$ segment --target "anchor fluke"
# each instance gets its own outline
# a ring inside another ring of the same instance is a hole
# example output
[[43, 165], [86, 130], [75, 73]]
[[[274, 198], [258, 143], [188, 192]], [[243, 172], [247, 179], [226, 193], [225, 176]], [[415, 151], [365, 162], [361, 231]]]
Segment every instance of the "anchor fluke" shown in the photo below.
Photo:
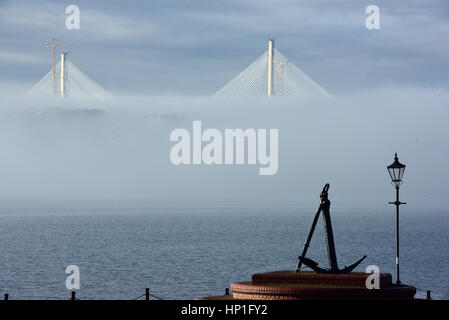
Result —
[[357, 261], [351, 265], [349, 266], [345, 266], [341, 271], [340, 269], [340, 273], [349, 273], [359, 265], [367, 256], [368, 255], [365, 255]]

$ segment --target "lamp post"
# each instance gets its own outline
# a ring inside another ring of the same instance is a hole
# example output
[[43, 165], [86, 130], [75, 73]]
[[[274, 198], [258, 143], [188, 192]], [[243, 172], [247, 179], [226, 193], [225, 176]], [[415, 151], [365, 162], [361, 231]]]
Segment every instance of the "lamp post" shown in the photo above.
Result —
[[388, 203], [396, 205], [396, 284], [400, 284], [399, 267], [399, 206], [402, 204], [407, 204], [404, 202], [399, 202], [399, 187], [402, 183], [402, 180], [406, 166], [398, 161], [397, 153], [395, 153], [394, 161], [391, 165], [387, 166], [388, 171], [392, 180], [392, 184], [394, 184], [396, 189], [396, 202], [390, 202]]

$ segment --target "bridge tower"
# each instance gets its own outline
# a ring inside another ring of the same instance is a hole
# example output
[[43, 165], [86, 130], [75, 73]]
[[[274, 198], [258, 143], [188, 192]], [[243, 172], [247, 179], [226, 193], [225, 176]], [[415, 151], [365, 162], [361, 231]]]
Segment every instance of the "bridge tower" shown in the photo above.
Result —
[[268, 61], [267, 88], [267, 95], [270, 96], [272, 95], [273, 89], [273, 55], [274, 41], [273, 39], [269, 39], [268, 52]]

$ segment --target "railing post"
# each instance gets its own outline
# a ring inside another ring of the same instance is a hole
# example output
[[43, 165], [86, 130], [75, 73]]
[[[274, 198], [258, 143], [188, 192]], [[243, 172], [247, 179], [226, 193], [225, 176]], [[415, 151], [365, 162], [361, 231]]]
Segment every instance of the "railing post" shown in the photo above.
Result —
[[5, 301], [9, 299], [9, 294], [5, 293], [7, 294], [4, 294], [4, 299]]
[[74, 301], [76, 300], [76, 293], [77, 292], [73, 291], [71, 293], [71, 300]]
[[149, 301], [150, 299], [150, 292], [149, 288], [146, 288], [145, 291], [145, 300]]
[[225, 294], [226, 296], [230, 295], [229, 288], [225, 288]]
[[431, 296], [431, 291], [429, 290], [427, 290], [426, 294], [426, 298], [427, 300], [431, 300], [432, 299]]

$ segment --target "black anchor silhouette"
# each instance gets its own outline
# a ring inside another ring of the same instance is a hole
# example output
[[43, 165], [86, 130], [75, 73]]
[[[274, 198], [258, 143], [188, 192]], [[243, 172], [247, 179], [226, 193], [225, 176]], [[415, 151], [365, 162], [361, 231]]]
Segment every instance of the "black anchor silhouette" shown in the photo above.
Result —
[[[320, 196], [321, 200], [320, 205], [313, 221], [312, 226], [310, 231], [302, 253], [298, 258], [299, 259], [296, 271], [298, 273], [303, 263], [317, 273], [334, 274], [344, 274], [349, 273], [363, 261], [368, 256], [364, 255], [361, 259], [349, 266], [345, 266], [342, 270], [338, 268], [336, 253], [329, 208], [330, 208], [330, 203], [328, 196], [329, 183], [327, 183], [323, 189]], [[318, 267], [318, 263], [310, 259], [305, 257], [313, 235], [319, 216], [323, 212], [324, 227], [326, 238], [328, 256], [330, 267], [329, 269], [325, 269]]]

